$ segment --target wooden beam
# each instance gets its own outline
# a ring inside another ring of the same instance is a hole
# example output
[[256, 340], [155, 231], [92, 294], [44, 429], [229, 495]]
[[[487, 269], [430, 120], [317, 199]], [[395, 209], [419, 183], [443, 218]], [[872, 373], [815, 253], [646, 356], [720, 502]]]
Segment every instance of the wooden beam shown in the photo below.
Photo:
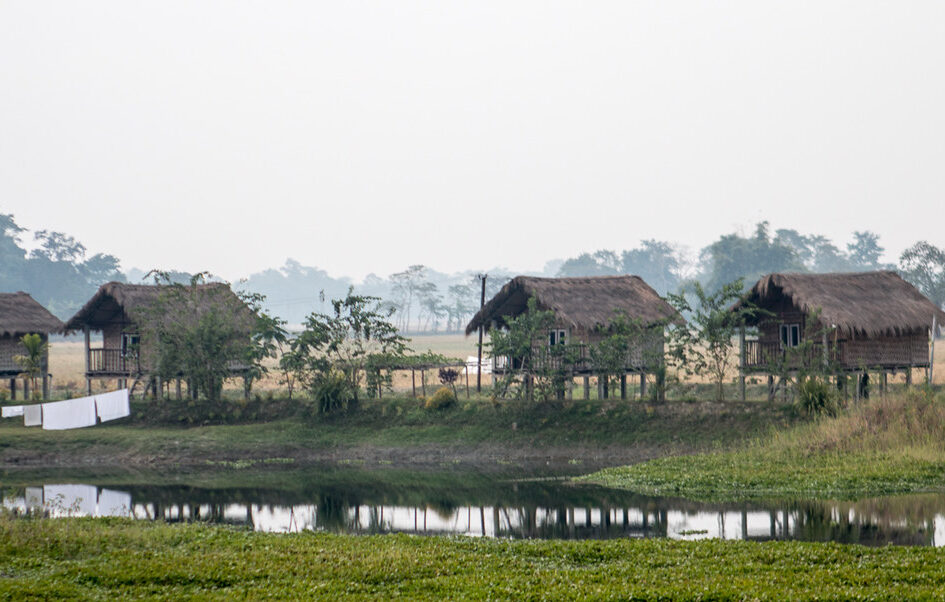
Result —
[[[481, 282], [481, 293], [480, 316], [480, 323], [478, 331], [477, 364], [477, 382], [476, 386], [477, 394], [481, 392], [482, 357], [482, 352], [484, 325], [484, 317], [481, 313], [484, 306], [487, 274], [484, 274], [480, 276]], [[493, 372], [495, 369], [495, 365], [493, 365]]]
[[[744, 325], [742, 325], [739, 330], [739, 340], [740, 344], [739, 361], [739, 376], [740, 396], [742, 401], [746, 401], [746, 329]], [[643, 397], [641, 389], [641, 399]]]
[[91, 396], [92, 382], [89, 376], [90, 364], [90, 328], [88, 325], [84, 325], [83, 329], [84, 335], [84, 347], [85, 351], [84, 355], [86, 382], [86, 394]]

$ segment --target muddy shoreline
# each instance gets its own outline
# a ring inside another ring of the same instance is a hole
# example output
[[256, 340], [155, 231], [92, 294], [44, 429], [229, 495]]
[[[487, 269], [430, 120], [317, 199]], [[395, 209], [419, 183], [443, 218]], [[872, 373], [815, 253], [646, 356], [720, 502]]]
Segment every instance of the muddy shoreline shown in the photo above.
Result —
[[6, 448], [0, 451], [0, 470], [58, 468], [205, 468], [213, 464], [242, 463], [260, 463], [277, 459], [298, 466], [321, 464], [393, 465], [403, 467], [441, 467], [446, 465], [501, 466], [513, 464], [519, 466], [547, 466], [574, 465], [590, 469], [608, 466], [631, 464], [669, 455], [692, 453], [699, 450], [690, 447], [636, 446], [570, 446], [532, 447], [504, 445], [476, 446], [447, 446], [428, 444], [409, 447], [385, 447], [360, 444], [350, 446], [316, 449], [278, 446], [206, 453], [142, 452], [131, 450], [97, 449], [93, 446], [79, 453], [51, 450], [39, 452]]

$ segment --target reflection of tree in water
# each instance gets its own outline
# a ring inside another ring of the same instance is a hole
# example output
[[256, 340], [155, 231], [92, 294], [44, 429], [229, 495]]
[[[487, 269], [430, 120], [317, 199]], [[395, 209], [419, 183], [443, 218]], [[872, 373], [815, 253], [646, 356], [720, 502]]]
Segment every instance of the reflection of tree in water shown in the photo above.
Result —
[[[792, 513], [796, 523], [791, 538], [809, 541], [829, 541], [879, 546], [891, 543], [899, 545], [934, 545], [934, 506], [926, 508], [926, 514], [920, 516], [912, 512], [913, 504], [924, 505], [929, 502], [920, 496], [901, 496], [896, 504], [896, 497], [878, 501], [878, 505], [883, 507], [883, 512], [871, 512], [870, 508], [876, 508], [877, 500], [867, 500], [856, 502], [798, 502]], [[937, 509], [941, 512], [941, 499], [939, 495]]]
[[331, 532], [345, 532], [358, 527], [356, 522], [359, 518], [356, 512], [354, 520], [350, 517], [349, 510], [353, 505], [356, 509], [360, 506], [360, 502], [341, 493], [335, 492], [324, 492], [317, 497], [316, 507], [317, 527]]
[[435, 513], [439, 517], [444, 520], [448, 520], [452, 518], [454, 514], [460, 506], [453, 501], [448, 499], [432, 499], [426, 503], [426, 507]]

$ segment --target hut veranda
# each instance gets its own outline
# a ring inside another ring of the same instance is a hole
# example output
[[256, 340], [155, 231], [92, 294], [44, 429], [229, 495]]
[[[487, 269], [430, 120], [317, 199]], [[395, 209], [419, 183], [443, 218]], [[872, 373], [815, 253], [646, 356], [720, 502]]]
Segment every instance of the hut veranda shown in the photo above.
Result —
[[753, 336], [747, 337], [744, 328], [741, 335], [740, 367], [741, 393], [744, 400], [746, 374], [768, 374], [768, 397], [773, 398], [778, 387], [785, 386], [786, 377], [804, 370], [817, 369], [826, 374], [836, 374], [840, 388], [846, 385], [847, 375], [857, 375], [854, 395], [862, 395], [870, 372], [879, 373], [883, 388], [890, 373], [904, 372], [910, 384], [914, 368], [931, 370], [935, 330], [945, 322], [945, 312], [891, 270], [859, 273], [830, 273], [820, 274], [774, 273], [761, 278], [740, 303], [749, 303], [763, 310], [748, 320], [746, 325], [754, 330]]
[[[575, 377], [583, 378], [584, 398], [589, 399], [590, 378], [595, 371], [591, 356], [591, 346], [607, 337], [609, 327], [620, 314], [645, 327], [645, 335], [624, 357], [620, 380], [621, 398], [626, 398], [626, 375], [639, 374], [642, 397], [646, 392], [646, 375], [658, 369], [664, 363], [665, 327], [668, 323], [682, 323], [682, 317], [637, 275], [554, 278], [517, 276], [509, 282], [475, 314], [466, 329], [467, 337], [482, 326], [486, 332], [505, 327], [507, 320], [527, 312], [529, 299], [534, 297], [537, 310], [554, 312], [554, 323], [531, 342], [539, 365], [532, 365], [530, 369], [548, 368], [547, 363], [556, 361], [553, 355], [545, 352], [558, 345], [573, 345], [578, 356], [566, 366], [559, 367], [564, 370], [568, 396], [572, 395], [571, 386]], [[493, 357], [493, 371], [498, 374], [522, 369], [521, 357]], [[607, 384], [598, 378], [598, 397], [608, 398]]]
[[[20, 339], [27, 334], [38, 334], [43, 344], [48, 344], [50, 334], [62, 332], [63, 323], [24, 291], [14, 293], [0, 293], [0, 377], [9, 379], [11, 398], [16, 399], [16, 378], [25, 372], [15, 358], [24, 354], [26, 350]], [[41, 360], [40, 373], [43, 399], [49, 399], [49, 374], [48, 347]], [[29, 399], [30, 395], [28, 379], [24, 379], [24, 398]]]

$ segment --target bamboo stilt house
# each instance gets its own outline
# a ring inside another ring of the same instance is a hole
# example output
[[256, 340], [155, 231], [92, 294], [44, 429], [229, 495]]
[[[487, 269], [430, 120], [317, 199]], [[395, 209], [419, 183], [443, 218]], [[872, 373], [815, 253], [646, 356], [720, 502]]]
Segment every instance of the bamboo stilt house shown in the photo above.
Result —
[[[176, 285], [145, 285], [110, 282], [101, 286], [97, 292], [65, 325], [65, 331], [82, 331], [85, 336], [85, 366], [86, 388], [90, 393], [92, 379], [117, 379], [120, 387], [128, 386], [128, 379], [134, 379], [131, 384], [143, 379], [148, 386], [161, 389], [154, 373], [155, 342], [149, 339], [148, 332], [152, 331], [153, 321], [188, 319], [183, 313], [194, 309], [175, 311], [172, 297], [168, 304], [170, 288]], [[197, 312], [213, 307], [240, 326], [239, 332], [245, 331], [246, 340], [250, 338], [252, 312], [238, 296], [224, 282], [195, 285], [199, 302]], [[102, 332], [101, 346], [93, 346], [91, 332]], [[231, 371], [235, 376], [245, 371], [245, 366], [233, 365]], [[191, 286], [183, 286], [180, 290], [191, 290]], [[163, 313], [156, 312], [154, 308], [163, 308]], [[180, 396], [180, 381], [178, 377], [178, 396]]]
[[[647, 284], [638, 276], [625, 275], [621, 276], [554, 278], [519, 276], [509, 282], [475, 314], [466, 329], [467, 336], [482, 326], [486, 331], [503, 327], [505, 319], [520, 315], [526, 311], [529, 298], [535, 297], [538, 310], [554, 312], [555, 322], [545, 339], [534, 344], [551, 346], [566, 342], [583, 346], [582, 359], [574, 368], [576, 374], [586, 374], [593, 370], [588, 360], [587, 347], [605, 337], [607, 328], [618, 314], [622, 314], [651, 328], [644, 344], [646, 349], [636, 349], [627, 360], [626, 371], [648, 373], [662, 362], [664, 346], [664, 327], [668, 322], [681, 323], [682, 317]], [[515, 358], [507, 358], [504, 364], [510, 368], [515, 368]], [[502, 371], [503, 358], [496, 358], [495, 369]]]
[[[0, 377], [9, 378], [11, 395], [15, 400], [16, 394], [16, 378], [24, 372], [23, 367], [15, 361], [16, 356], [24, 355], [26, 351], [20, 338], [27, 334], [38, 334], [44, 343], [48, 343], [49, 335], [63, 331], [63, 323], [24, 291], [14, 293], [0, 293]], [[48, 352], [43, 355], [40, 374], [44, 399], [48, 397], [49, 385]], [[24, 389], [26, 396], [30, 395], [28, 389]]]
[[[758, 280], [745, 299], [769, 313], [753, 319], [748, 325], [757, 328], [757, 338], [744, 340], [742, 354], [743, 372], [771, 372], [771, 365], [803, 362], [805, 358], [790, 358], [789, 349], [806, 345], [810, 362], [827, 364], [833, 369], [848, 372], [870, 370], [895, 371], [930, 367], [930, 333], [934, 322], [940, 326], [945, 320], [945, 313], [910, 284], [892, 271], [813, 274], [778, 273], [768, 275]], [[787, 369], [800, 367], [788, 364]]]

